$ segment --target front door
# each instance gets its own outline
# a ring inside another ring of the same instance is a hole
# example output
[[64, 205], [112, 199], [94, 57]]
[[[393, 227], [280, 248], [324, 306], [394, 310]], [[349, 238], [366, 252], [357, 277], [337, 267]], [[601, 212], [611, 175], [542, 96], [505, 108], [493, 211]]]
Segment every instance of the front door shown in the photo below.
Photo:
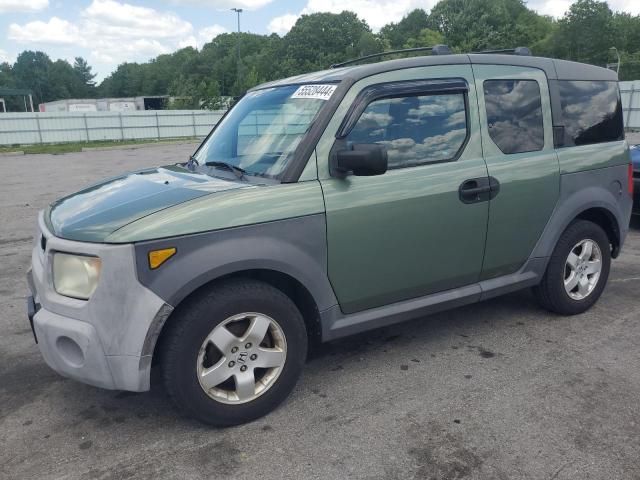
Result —
[[[351, 313], [478, 282], [481, 271], [488, 213], [488, 194], [473, 192], [488, 183], [486, 166], [482, 156], [477, 102], [471, 67], [467, 64], [403, 70], [376, 75], [356, 83], [345, 98], [318, 145], [318, 168], [326, 205], [329, 277], [343, 312]], [[368, 177], [350, 175], [342, 179], [329, 175], [329, 158], [336, 149], [377, 142], [387, 147], [390, 169], [383, 175]], [[344, 138], [336, 139], [344, 130], [346, 124], [352, 126]]]

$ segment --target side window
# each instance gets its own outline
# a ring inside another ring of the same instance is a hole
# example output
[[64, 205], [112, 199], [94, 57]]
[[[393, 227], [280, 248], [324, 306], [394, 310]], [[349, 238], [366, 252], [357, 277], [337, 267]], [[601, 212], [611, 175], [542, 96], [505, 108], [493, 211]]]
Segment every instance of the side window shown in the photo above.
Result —
[[486, 80], [483, 85], [489, 136], [504, 154], [512, 154], [542, 150], [544, 142], [543, 118], [540, 90], [537, 80]]
[[465, 97], [464, 93], [439, 94], [404, 96], [374, 100], [365, 109], [346, 139], [348, 144], [375, 143], [385, 145], [388, 153], [389, 169], [410, 167], [430, 163], [454, 160], [463, 146], [467, 137], [467, 117]]
[[563, 146], [574, 146], [599, 143], [620, 140], [624, 138], [623, 116], [617, 83], [602, 81], [562, 81], [557, 81], [559, 90], [563, 124], [565, 132]]

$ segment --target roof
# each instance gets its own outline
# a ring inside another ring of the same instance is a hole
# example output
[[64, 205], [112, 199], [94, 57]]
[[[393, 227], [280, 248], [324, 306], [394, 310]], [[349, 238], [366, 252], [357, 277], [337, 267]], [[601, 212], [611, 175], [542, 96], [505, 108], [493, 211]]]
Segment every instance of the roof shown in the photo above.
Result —
[[575, 80], [614, 81], [618, 80], [616, 72], [605, 68], [587, 64], [563, 60], [531, 56], [495, 54], [455, 54], [453, 55], [442, 55], [420, 56], [325, 70], [286, 78], [258, 85], [255, 89], [296, 84], [330, 82], [338, 82], [348, 78], [355, 81], [376, 74], [400, 69], [427, 66], [466, 64], [510, 65], [537, 68], [544, 71], [549, 80]]

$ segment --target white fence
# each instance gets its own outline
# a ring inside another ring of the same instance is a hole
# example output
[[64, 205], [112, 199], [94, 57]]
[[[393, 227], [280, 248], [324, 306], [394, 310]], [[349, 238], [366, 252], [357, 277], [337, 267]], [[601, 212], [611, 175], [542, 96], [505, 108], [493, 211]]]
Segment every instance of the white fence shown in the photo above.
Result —
[[[225, 111], [187, 110], [165, 110], [160, 111], [110, 112], [98, 112], [76, 113], [66, 112], [0, 113], [0, 145], [13, 145], [114, 140], [155, 139], [194, 137], [205, 137], [223, 115]], [[620, 82], [625, 127], [629, 129], [640, 130], [640, 80], [638, 81]], [[243, 122], [241, 135], [250, 135], [254, 129], [256, 133], [273, 121], [265, 113]]]
[[159, 139], [188, 137], [204, 137], [221, 118], [225, 111], [185, 110], [168, 110], [164, 111], [108, 112], [72, 113], [68, 112], [0, 113], [0, 145], [11, 145], [49, 143], [78, 142], [109, 140]]
[[630, 81], [620, 82], [620, 87], [622, 103], [624, 115], [624, 124], [627, 129], [640, 130], [640, 80]]

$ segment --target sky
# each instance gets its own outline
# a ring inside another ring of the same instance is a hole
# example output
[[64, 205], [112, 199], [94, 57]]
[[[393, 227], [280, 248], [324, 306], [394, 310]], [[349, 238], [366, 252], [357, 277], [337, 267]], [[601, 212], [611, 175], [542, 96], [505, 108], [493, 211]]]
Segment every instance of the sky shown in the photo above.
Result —
[[[81, 56], [87, 59], [99, 81], [106, 77], [122, 62], [143, 62], [163, 53], [169, 53], [186, 46], [200, 47], [217, 35], [237, 29], [237, 16], [230, 8], [242, 8], [241, 30], [260, 34], [277, 33], [284, 36], [301, 14], [323, 11], [338, 13], [345, 9], [351, 10], [367, 21], [375, 33], [388, 22], [397, 22], [407, 13], [416, 8], [430, 9], [438, 0], [352, 0], [348, 3], [340, 0], [72, 0], [0, 0], [0, 62], [7, 61], [13, 63], [20, 52], [27, 49], [44, 51], [54, 60], [61, 58], [73, 63], [74, 57]], [[528, 6], [540, 13], [560, 17], [569, 7], [571, 0], [529, 0]], [[640, 0], [609, 0], [610, 7], [614, 10], [640, 15]]]

